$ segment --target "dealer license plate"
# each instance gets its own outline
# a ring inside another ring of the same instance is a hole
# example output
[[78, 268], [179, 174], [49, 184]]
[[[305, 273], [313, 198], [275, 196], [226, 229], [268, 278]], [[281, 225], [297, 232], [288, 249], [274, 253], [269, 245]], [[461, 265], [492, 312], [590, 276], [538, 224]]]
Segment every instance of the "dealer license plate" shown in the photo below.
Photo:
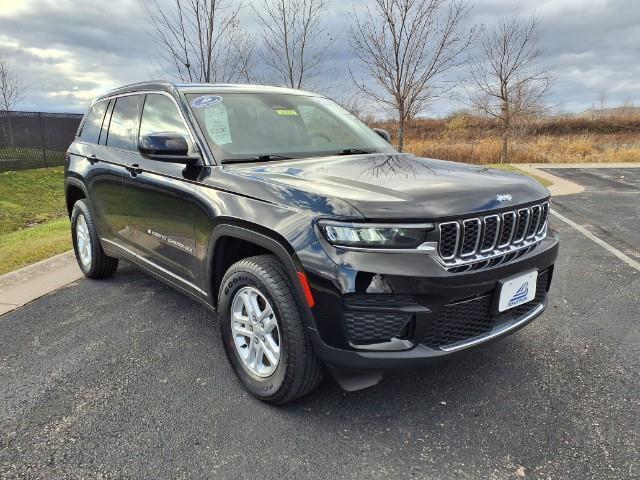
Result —
[[506, 279], [502, 284], [500, 293], [498, 309], [500, 313], [533, 300], [536, 294], [537, 271], [531, 271], [531, 272]]

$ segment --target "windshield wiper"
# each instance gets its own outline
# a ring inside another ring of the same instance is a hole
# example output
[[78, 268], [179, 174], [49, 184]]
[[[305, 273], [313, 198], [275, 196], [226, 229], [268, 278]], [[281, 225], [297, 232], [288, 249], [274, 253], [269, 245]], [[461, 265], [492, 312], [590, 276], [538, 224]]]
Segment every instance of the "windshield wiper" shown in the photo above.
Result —
[[339, 155], [346, 155], [363, 154], [367, 154], [374, 153], [373, 151], [356, 148], [346, 148], [348, 149], [344, 149], [339, 152]]
[[253, 162], [265, 161], [276, 160], [286, 160], [294, 158], [292, 157], [275, 154], [261, 154], [253, 157], [243, 158], [235, 158], [225, 159], [221, 161], [224, 163], [230, 163]]
[[293, 157], [274, 154], [260, 154], [255, 157], [255, 160], [262, 161], [266, 161], [280, 159], [290, 159]]

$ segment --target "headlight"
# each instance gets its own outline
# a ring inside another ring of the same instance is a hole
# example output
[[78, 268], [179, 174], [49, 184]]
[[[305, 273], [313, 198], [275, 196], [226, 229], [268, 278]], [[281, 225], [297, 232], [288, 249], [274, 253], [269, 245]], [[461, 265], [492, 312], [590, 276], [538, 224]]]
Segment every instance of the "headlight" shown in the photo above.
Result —
[[411, 249], [415, 248], [424, 242], [426, 233], [434, 228], [433, 224], [404, 224], [400, 225], [388, 224], [363, 224], [343, 223], [327, 221], [320, 221], [319, 226], [327, 240], [333, 245], [339, 247], [393, 249]]

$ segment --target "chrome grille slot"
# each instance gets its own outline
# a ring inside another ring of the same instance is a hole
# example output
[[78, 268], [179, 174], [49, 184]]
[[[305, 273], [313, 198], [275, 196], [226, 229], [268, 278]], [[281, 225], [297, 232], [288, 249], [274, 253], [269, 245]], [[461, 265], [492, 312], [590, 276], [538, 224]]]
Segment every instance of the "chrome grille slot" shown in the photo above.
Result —
[[548, 216], [549, 208], [549, 204], [550, 203], [546, 202], [541, 205], [541, 216], [538, 229], [537, 234], [541, 234], [544, 230], [546, 227]]
[[537, 233], [538, 229], [538, 223], [540, 219], [541, 215], [541, 207], [538, 204], [530, 208], [530, 218], [529, 225], [527, 231], [526, 238], [529, 239], [533, 237]]
[[447, 222], [439, 225], [440, 238], [439, 247], [439, 251], [441, 258], [445, 260], [454, 258], [456, 253], [459, 239], [459, 224], [456, 222]]
[[498, 247], [501, 248], [508, 246], [511, 242], [514, 233], [516, 216], [515, 212], [506, 212], [502, 214], [502, 223], [503, 227], [501, 231], [500, 239]]
[[460, 256], [465, 257], [472, 255], [477, 251], [480, 239], [481, 229], [481, 221], [477, 217], [472, 219], [463, 220], [463, 239], [461, 243]]
[[529, 208], [518, 209], [517, 216], [516, 231], [513, 239], [513, 243], [520, 243], [524, 239], [528, 226], [530, 215]]
[[480, 252], [486, 252], [492, 250], [495, 246], [497, 242], [500, 226], [500, 217], [497, 215], [492, 215], [484, 217], [484, 224], [482, 242]]
[[468, 271], [476, 271], [497, 266], [517, 259], [531, 252], [546, 235], [549, 209], [549, 202], [542, 203], [490, 215], [474, 217], [440, 223], [438, 227], [439, 236], [438, 249], [439, 256], [438, 260], [450, 273], [460, 273]]

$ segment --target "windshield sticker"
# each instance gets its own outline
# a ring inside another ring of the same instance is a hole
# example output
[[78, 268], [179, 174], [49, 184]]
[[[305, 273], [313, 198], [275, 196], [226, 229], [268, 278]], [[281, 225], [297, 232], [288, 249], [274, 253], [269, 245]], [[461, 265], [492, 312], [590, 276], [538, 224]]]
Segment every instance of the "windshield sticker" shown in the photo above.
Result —
[[196, 98], [191, 101], [191, 106], [194, 108], [203, 108], [213, 106], [222, 102], [223, 98], [221, 96], [213, 95], [207, 95], [201, 96]]
[[223, 104], [219, 103], [204, 111], [204, 120], [207, 132], [212, 140], [219, 145], [231, 143], [232, 139], [230, 133], [229, 123], [227, 110]]
[[275, 111], [278, 115], [287, 116], [297, 116], [298, 114], [298, 112], [296, 110], [292, 109], [274, 109]]

